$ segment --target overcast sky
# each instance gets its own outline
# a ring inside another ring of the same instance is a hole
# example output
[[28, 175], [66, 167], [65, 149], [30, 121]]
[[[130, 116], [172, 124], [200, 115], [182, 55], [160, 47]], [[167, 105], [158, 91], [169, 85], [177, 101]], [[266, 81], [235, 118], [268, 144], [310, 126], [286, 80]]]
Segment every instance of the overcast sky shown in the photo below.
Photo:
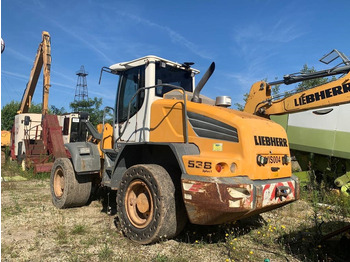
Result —
[[[69, 103], [73, 101], [77, 82], [76, 73], [82, 64], [89, 73], [87, 77], [89, 97], [102, 97], [104, 106], [112, 106], [115, 100], [117, 77], [104, 75], [100, 86], [98, 82], [101, 67], [134, 59], [151, 54], [181, 63], [191, 61], [195, 63], [193, 67], [200, 70], [201, 74], [196, 79], [197, 84], [213, 60], [216, 64], [216, 70], [202, 91], [204, 95], [214, 98], [218, 95], [230, 95], [233, 102], [243, 103], [243, 94], [249, 92], [251, 84], [264, 79], [274, 80], [276, 76], [279, 80], [286, 74], [298, 72], [305, 64], [320, 69], [328, 68], [317, 60], [335, 48], [350, 56], [348, 15], [350, 8], [350, 1], [346, 0], [322, 1], [259, 0], [233, 1], [207, 0], [117, 1], [17, 0], [1, 0], [1, 36], [5, 42], [6, 48], [1, 55], [1, 107], [13, 100], [20, 101], [28, 80], [38, 46], [41, 40], [41, 31], [48, 31], [51, 36], [52, 55], [51, 84], [49, 104], [64, 108], [69, 112]], [[39, 80], [33, 101], [37, 103], [42, 103], [42, 81]]]

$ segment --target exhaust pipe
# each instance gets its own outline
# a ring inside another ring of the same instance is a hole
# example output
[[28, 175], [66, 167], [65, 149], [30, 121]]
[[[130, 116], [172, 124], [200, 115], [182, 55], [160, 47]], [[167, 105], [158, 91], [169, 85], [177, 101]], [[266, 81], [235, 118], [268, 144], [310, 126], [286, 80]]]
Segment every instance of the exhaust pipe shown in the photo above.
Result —
[[215, 64], [213, 61], [210, 66], [200, 81], [197, 85], [194, 91], [192, 100], [191, 100], [192, 102], [201, 103], [201, 99], [199, 96], [200, 92], [206, 83], [213, 73], [215, 69]]

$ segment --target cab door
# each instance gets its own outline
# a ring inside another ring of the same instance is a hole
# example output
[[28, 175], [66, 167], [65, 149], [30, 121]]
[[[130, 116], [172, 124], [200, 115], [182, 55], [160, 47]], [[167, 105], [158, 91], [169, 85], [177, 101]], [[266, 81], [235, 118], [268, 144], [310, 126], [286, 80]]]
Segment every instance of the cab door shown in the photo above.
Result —
[[145, 66], [143, 65], [123, 71], [120, 76], [118, 91], [116, 102], [116, 117], [115, 121], [116, 125], [116, 141], [135, 142], [137, 133], [139, 129], [142, 129], [142, 114], [140, 114], [143, 110], [144, 104], [145, 90], [138, 90], [145, 86]]

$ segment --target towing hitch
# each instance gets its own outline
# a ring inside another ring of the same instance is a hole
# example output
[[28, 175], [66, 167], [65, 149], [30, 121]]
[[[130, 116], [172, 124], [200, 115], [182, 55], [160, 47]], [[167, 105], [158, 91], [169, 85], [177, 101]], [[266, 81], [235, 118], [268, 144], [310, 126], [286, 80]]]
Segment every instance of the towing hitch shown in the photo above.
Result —
[[291, 188], [287, 186], [280, 186], [276, 188], [276, 198], [285, 197], [287, 197], [291, 192]]

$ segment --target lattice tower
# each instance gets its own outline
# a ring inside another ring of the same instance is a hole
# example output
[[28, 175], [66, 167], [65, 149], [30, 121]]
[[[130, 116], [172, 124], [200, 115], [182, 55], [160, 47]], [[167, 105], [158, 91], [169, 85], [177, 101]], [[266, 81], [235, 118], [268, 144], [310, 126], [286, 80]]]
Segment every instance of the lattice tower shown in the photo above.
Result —
[[75, 72], [78, 77], [76, 88], [74, 101], [81, 101], [88, 100], [88, 94], [87, 81], [86, 77], [88, 74], [88, 72], [86, 72], [84, 66], [82, 65], [79, 71]]

